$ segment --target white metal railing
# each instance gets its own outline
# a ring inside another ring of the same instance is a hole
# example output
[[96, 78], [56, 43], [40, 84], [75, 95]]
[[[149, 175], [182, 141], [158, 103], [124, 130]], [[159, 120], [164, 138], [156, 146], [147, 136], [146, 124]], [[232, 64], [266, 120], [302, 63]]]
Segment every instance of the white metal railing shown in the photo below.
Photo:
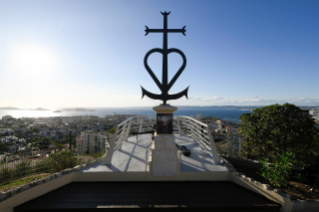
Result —
[[123, 141], [127, 140], [130, 132], [132, 123], [133, 117], [131, 117], [122, 122], [123, 123], [118, 124], [111, 140], [107, 154], [104, 161], [104, 164], [111, 164], [114, 151], [119, 149], [120, 151], [122, 148]]
[[191, 136], [200, 146], [202, 150], [206, 150], [211, 154], [213, 158], [213, 162], [216, 164], [221, 164], [220, 158], [217, 152], [217, 151], [214, 140], [210, 132], [208, 125], [188, 116], [175, 116], [174, 118], [177, 123], [177, 125], [178, 131], [180, 135], [184, 135]]
[[[186, 116], [174, 116], [174, 120], [175, 122], [174, 127], [180, 135], [184, 135], [192, 137], [195, 142], [199, 143], [202, 150], [207, 150], [212, 156], [214, 164], [221, 164], [219, 156], [216, 149], [215, 143], [208, 127], [208, 125], [190, 117]], [[107, 154], [104, 161], [104, 164], [111, 164], [114, 151], [117, 150], [121, 150], [123, 142], [127, 140], [131, 130], [135, 127], [135, 131], [137, 127], [139, 132], [143, 131], [143, 122], [144, 118], [142, 115], [137, 117], [133, 117], [129, 118], [116, 126], [116, 129], [111, 140]]]

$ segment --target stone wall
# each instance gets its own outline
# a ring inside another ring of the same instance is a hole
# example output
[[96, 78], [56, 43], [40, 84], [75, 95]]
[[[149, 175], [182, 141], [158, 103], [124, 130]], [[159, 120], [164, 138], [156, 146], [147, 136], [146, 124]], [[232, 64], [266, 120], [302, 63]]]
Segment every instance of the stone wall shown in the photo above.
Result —
[[259, 161], [255, 160], [248, 159], [236, 156], [231, 156], [223, 154], [221, 156], [226, 159], [232, 164], [236, 166], [239, 166], [243, 168], [248, 168], [254, 170], [260, 170], [262, 168], [262, 164]]

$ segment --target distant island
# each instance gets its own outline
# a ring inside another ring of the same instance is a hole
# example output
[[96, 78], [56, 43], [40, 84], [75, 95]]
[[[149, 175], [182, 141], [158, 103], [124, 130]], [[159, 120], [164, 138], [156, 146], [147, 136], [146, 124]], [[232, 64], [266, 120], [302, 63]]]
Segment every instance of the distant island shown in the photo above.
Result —
[[69, 109], [63, 109], [63, 111], [68, 111], [83, 112], [93, 112], [96, 111], [92, 109], [78, 108], [73, 108], [75, 109], [71, 108], [67, 108]]
[[3, 110], [20, 110], [20, 108], [12, 107], [1, 107], [0, 109]]
[[[9, 107], [0, 107], [0, 110], [23, 110], [40, 111], [52, 111], [49, 109], [38, 107], [34, 109], [32, 108], [25, 108]], [[67, 109], [59, 110], [54, 110], [53, 113], [60, 113], [64, 111], [68, 111], [83, 112], [92, 112], [96, 111], [94, 109], [78, 108], [65, 108]]]
[[42, 111], [49, 111], [49, 109], [46, 109], [44, 108], [39, 107], [35, 109], [29, 109], [29, 110]]
[[1, 107], [0, 109], [3, 110], [25, 110], [40, 111], [49, 111], [49, 109], [39, 107], [34, 109], [30, 108], [24, 108], [10, 107]]

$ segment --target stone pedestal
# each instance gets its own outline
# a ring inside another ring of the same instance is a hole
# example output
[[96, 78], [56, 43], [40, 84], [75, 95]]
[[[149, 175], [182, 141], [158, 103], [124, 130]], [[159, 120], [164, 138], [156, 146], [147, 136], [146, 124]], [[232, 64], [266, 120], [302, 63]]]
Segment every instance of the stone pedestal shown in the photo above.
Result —
[[151, 167], [152, 172], [152, 176], [176, 176], [177, 174], [178, 161], [177, 154], [177, 149], [173, 150], [163, 149], [153, 149], [152, 152], [152, 169]]
[[177, 149], [175, 145], [175, 137], [173, 134], [173, 112], [177, 110], [177, 108], [169, 105], [161, 105], [152, 108], [157, 112], [157, 118], [156, 122], [157, 126], [152, 147], [151, 164], [151, 169], [152, 176], [176, 176], [177, 172], [179, 169], [179, 164], [177, 154]]
[[175, 143], [175, 139], [174, 135], [166, 134], [160, 134], [162, 135], [158, 135], [154, 136], [154, 149], [176, 149]]
[[156, 120], [157, 130], [156, 128], [157, 135], [162, 134], [172, 134], [173, 132], [173, 112], [177, 110], [178, 108], [168, 105], [161, 105], [159, 106], [153, 107], [153, 110], [155, 110], [157, 114], [156, 116]]

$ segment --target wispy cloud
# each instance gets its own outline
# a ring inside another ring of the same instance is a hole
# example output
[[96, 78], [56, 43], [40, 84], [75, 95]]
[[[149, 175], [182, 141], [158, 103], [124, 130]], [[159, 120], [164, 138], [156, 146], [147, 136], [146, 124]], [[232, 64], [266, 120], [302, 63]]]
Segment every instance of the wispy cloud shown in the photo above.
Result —
[[297, 105], [319, 105], [319, 97], [318, 99], [314, 98], [293, 98], [281, 99], [277, 99], [261, 98], [255, 97], [251, 99], [249, 99], [236, 101], [237, 104], [242, 105], [261, 105], [280, 104], [289, 103]]
[[190, 97], [189, 99], [193, 102], [212, 102], [224, 99], [225, 98], [221, 97], [215, 96], [216, 97], [211, 97], [207, 98], [206, 96], [206, 98], [200, 97]]
[[319, 105], [319, 98], [294, 98], [280, 99], [262, 98], [258, 96], [253, 96], [252, 98], [246, 99], [237, 100], [233, 99], [229, 99], [222, 97], [214, 96], [216, 97], [190, 97], [188, 102], [192, 105], [257, 105], [255, 106], [261, 105], [280, 104], [289, 103], [297, 105], [312, 106]]

